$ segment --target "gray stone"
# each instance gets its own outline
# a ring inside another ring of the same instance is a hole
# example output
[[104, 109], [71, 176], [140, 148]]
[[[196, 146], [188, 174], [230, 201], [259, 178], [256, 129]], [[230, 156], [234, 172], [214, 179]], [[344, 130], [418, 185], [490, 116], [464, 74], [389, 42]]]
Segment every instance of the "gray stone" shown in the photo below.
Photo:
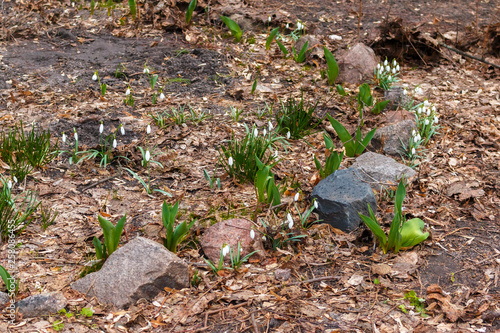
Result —
[[384, 100], [388, 100], [390, 101], [386, 107], [386, 109], [390, 109], [395, 110], [399, 107], [403, 107], [409, 103], [410, 101], [410, 97], [406, 94], [404, 92], [405, 90], [401, 87], [392, 87], [392, 88], [384, 92]]
[[10, 300], [10, 298], [8, 294], [4, 292], [0, 292], [0, 306], [5, 304], [9, 302]]
[[318, 38], [312, 35], [305, 35], [301, 37], [295, 42], [295, 49], [298, 54], [306, 42], [308, 42], [308, 50], [310, 50], [308, 53], [314, 56], [321, 58], [324, 56], [324, 52], [322, 47]]
[[370, 184], [373, 189], [380, 191], [384, 185], [397, 184], [403, 177], [409, 180], [417, 174], [415, 170], [403, 164], [398, 163], [392, 158], [379, 154], [371, 152], [367, 152], [356, 158], [355, 163], [350, 167], [360, 170], [360, 174], [361, 178]]
[[[235, 252], [239, 242], [241, 245], [241, 257], [245, 256], [249, 253], [255, 251], [259, 251], [256, 255], [260, 256], [264, 254], [264, 251], [261, 238], [259, 232], [255, 231], [255, 237], [253, 240], [250, 236], [250, 231], [252, 230], [253, 224], [250, 220], [239, 218], [235, 218], [216, 223], [208, 228], [204, 233], [200, 243], [205, 254], [213, 263], [218, 264], [220, 257], [220, 251], [224, 244], [229, 245]], [[226, 263], [230, 261], [229, 254], [225, 259]]]
[[408, 119], [392, 124], [378, 128], [371, 142], [371, 147], [377, 151], [382, 151], [386, 154], [393, 156], [398, 156], [404, 154], [402, 143], [408, 146], [412, 130], [416, 128], [415, 119]]
[[58, 292], [52, 292], [54, 293], [49, 293], [34, 295], [27, 297], [16, 303], [16, 305], [19, 309], [18, 311], [23, 314], [24, 317], [34, 317], [47, 315], [56, 313], [67, 305], [67, 300], [62, 293]]
[[237, 23], [240, 27], [242, 31], [249, 31], [253, 30], [254, 25], [254, 21], [250, 18], [240, 14], [236, 13], [231, 15], [230, 14], [229, 18]]
[[373, 78], [374, 70], [378, 63], [378, 58], [371, 48], [359, 42], [346, 52], [337, 56], [339, 71], [338, 81], [348, 83], [357, 84], [365, 82], [368, 79]]
[[282, 281], [286, 281], [290, 279], [291, 275], [291, 270], [289, 269], [276, 269], [274, 273], [276, 279]]
[[189, 287], [189, 274], [187, 264], [160, 244], [146, 238], [138, 237], [117, 250], [108, 258], [99, 272], [91, 273], [71, 285], [72, 288], [91, 297], [96, 297], [100, 302], [112, 304], [119, 308], [123, 308], [133, 304], [141, 298], [151, 300], [167, 287], [178, 290]]
[[352, 231], [358, 227], [363, 222], [357, 212], [368, 215], [368, 205], [369, 203], [373, 211], [376, 211], [377, 205], [374, 194], [370, 186], [366, 182], [362, 181], [359, 170], [351, 168], [336, 171], [318, 183], [314, 188], [311, 197], [317, 199], [318, 207], [317, 211], [320, 219], [338, 229], [348, 232]]

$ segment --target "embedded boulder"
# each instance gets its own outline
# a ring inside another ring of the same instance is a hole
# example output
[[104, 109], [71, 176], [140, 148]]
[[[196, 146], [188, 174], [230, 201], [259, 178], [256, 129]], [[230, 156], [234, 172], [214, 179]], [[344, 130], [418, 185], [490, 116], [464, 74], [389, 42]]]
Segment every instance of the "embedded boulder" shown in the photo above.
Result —
[[317, 200], [318, 206], [317, 212], [320, 219], [336, 228], [346, 232], [354, 231], [362, 222], [358, 212], [368, 216], [368, 203], [374, 212], [377, 208], [376, 198], [369, 184], [363, 181], [359, 170], [352, 168], [345, 169], [337, 170], [326, 178], [320, 181], [314, 188], [312, 194], [312, 198]]
[[378, 63], [378, 58], [372, 49], [364, 44], [358, 43], [350, 49], [337, 57], [337, 61], [339, 69], [339, 75], [337, 79], [340, 82], [356, 84], [363, 83], [369, 78], [373, 78], [374, 70]]
[[111, 254], [99, 271], [89, 274], [72, 284], [72, 288], [90, 297], [96, 297], [100, 302], [112, 304], [119, 308], [123, 308], [132, 305], [141, 298], [151, 300], [167, 287], [177, 290], [190, 287], [188, 265], [174, 254], [158, 243], [142, 237], [137, 237]]
[[372, 152], [367, 152], [357, 157], [355, 162], [351, 167], [360, 170], [360, 177], [368, 183], [375, 190], [380, 191], [385, 186], [392, 184], [396, 185], [402, 178], [409, 179], [413, 178], [417, 174], [415, 170], [403, 164], [397, 162], [392, 158]]
[[67, 304], [67, 300], [62, 293], [58, 292], [51, 293], [47, 293], [29, 296], [17, 302], [15, 306], [17, 307], [19, 312], [22, 313], [25, 318], [30, 317], [35, 317], [48, 315], [52, 314], [56, 314], [59, 310], [63, 309]]
[[416, 124], [414, 118], [412, 119], [408, 119], [393, 123], [386, 126], [377, 128], [376, 132], [370, 143], [372, 148], [377, 151], [382, 151], [386, 154], [393, 156], [399, 156], [405, 153], [402, 143], [407, 146], [408, 146], [413, 129], [416, 129]]

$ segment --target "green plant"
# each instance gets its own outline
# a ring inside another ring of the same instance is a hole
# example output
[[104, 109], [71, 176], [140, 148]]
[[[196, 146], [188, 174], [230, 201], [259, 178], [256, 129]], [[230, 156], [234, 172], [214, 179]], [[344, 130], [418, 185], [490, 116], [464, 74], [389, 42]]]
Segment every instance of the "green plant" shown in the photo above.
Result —
[[236, 253], [229, 247], [230, 258], [231, 260], [231, 265], [232, 269], [237, 270], [240, 268], [243, 263], [247, 262], [250, 257], [258, 251], [254, 251], [248, 254], [244, 257], [240, 259], [241, 249], [241, 244], [242, 243], [238, 242]]
[[197, 270], [196, 269], [191, 279], [191, 286], [196, 287], [200, 284], [202, 280], [200, 276], [198, 275], [199, 271]]
[[235, 107], [231, 106], [230, 105], [229, 114], [230, 116], [234, 122], [238, 122], [240, 119], [242, 112], [243, 114], [243, 109], [239, 109]]
[[274, 103], [270, 103], [272, 104], [269, 106], [266, 101], [265, 106], [261, 111], [260, 106], [258, 109], [256, 113], [257, 116], [259, 120], [262, 120], [264, 116], [266, 116], [271, 117]]
[[424, 233], [422, 231], [425, 225], [421, 219], [416, 218], [406, 221], [403, 213], [402, 212], [402, 205], [406, 192], [404, 181], [401, 180], [396, 191], [395, 199], [394, 216], [388, 236], [386, 234], [379, 225], [376, 217], [372, 210], [370, 205], [368, 205], [369, 213], [370, 216], [366, 216], [358, 213], [363, 221], [374, 234], [378, 240], [383, 251], [385, 254], [392, 249], [397, 254], [401, 248], [412, 247], [418, 244], [428, 238], [429, 234], [428, 232]]
[[53, 224], [54, 221], [58, 214], [58, 211], [56, 210], [53, 211], [52, 208], [47, 209], [42, 206], [44, 205], [40, 205], [40, 210], [41, 226], [43, 230], [46, 230], [49, 226]]
[[280, 141], [285, 145], [283, 137], [275, 135], [275, 132], [270, 132], [265, 136], [263, 135], [259, 136], [257, 128], [253, 126], [251, 132], [245, 125], [247, 133], [241, 140], [236, 139], [233, 132], [232, 139], [228, 141], [227, 145], [222, 145], [219, 150], [219, 161], [232, 179], [236, 177], [242, 182], [247, 181], [254, 182], [258, 167], [255, 156], [266, 165], [275, 166], [276, 154], [267, 153], [276, 142]]
[[130, 15], [135, 18], [137, 13], [136, 5], [136, 1], [134, 0], [128, 0], [129, 7], [130, 11]]
[[236, 43], [240, 41], [242, 37], [242, 33], [241, 29], [238, 24], [228, 17], [220, 15], [220, 17], [224, 24], [228, 27], [232, 34], [235, 39]]
[[126, 74], [125, 76], [124, 71], [126, 71], [126, 69], [123, 63], [120, 63], [117, 67], [115, 73], [115, 78], [119, 78], [122, 77], [126, 78]]
[[439, 120], [437, 116], [436, 109], [435, 105], [431, 103], [427, 100], [415, 107], [416, 112], [416, 121], [418, 132], [423, 140], [423, 145], [427, 145], [427, 144], [431, 137], [438, 133], [437, 131], [439, 128]]
[[162, 208], [162, 221], [164, 226], [166, 230], [166, 238], [162, 238], [164, 246], [171, 252], [176, 253], [178, 245], [189, 231], [196, 221], [195, 219], [188, 224], [184, 221], [181, 223], [174, 229], [174, 225], [176, 216], [178, 211], [179, 202], [172, 206], [164, 201]]
[[170, 112], [169, 117], [175, 124], [180, 125], [187, 122], [188, 117], [186, 116], [185, 109], [186, 105], [179, 105], [177, 109], [172, 107], [171, 110], [171, 114]]
[[12, 233], [20, 233], [28, 225], [29, 225], [33, 217], [31, 217], [41, 203], [37, 201], [37, 194], [31, 191], [24, 192], [15, 197], [12, 197], [12, 182], [0, 176], [0, 180], [2, 187], [0, 190], [0, 230], [2, 239], [7, 239]]
[[7, 291], [7, 292], [11, 298], [12, 297], [17, 294], [19, 287], [19, 281], [12, 277], [11, 276], [5, 268], [1, 265], [0, 266], [0, 276], [4, 283]]
[[87, 151], [81, 151], [76, 154], [82, 154], [85, 156], [81, 158], [86, 160], [98, 158], [100, 161], [99, 166], [106, 168], [107, 164], [113, 160], [119, 157], [123, 158], [128, 160], [128, 158], [121, 156], [114, 156], [113, 151], [117, 146], [117, 142], [116, 137], [117, 131], [122, 127], [120, 127], [113, 132], [106, 136], [103, 136], [104, 129], [104, 125], [102, 120], [99, 127], [100, 145], [97, 149], [91, 149]]
[[341, 123], [329, 115], [328, 116], [329, 120], [331, 124], [344, 146], [345, 150], [345, 154], [349, 157], [354, 157], [361, 154], [366, 148], [369, 144], [375, 133], [376, 129], [375, 128], [368, 132], [364, 138], [362, 138], [361, 131], [360, 127], [357, 128], [355, 137], [353, 138]]
[[88, 318], [92, 317], [94, 313], [92, 309], [88, 308], [85, 308], [85, 307], [81, 309], [80, 314], [80, 315]]
[[[163, 168], [163, 166], [160, 162], [152, 160], [151, 158], [158, 154], [153, 153], [153, 154], [150, 153], [149, 148], [143, 149], [142, 147], [138, 147], [140, 151], [142, 156], [141, 165], [146, 168], [148, 177], [147, 182], [142, 179], [137, 173], [128, 168], [123, 168], [126, 170], [136, 179], [141, 183], [149, 195], [153, 194], [153, 192], [158, 192], [162, 194], [166, 195], [170, 197], [173, 195], [163, 190], [159, 189], [153, 189], [151, 185], [150, 163], [153, 163]], [[154, 152], [154, 147], [153, 150]]]
[[103, 245], [98, 238], [94, 236], [93, 243], [96, 251], [96, 255], [97, 259], [101, 259], [104, 261], [117, 249], [121, 236], [126, 219], [126, 213], [117, 223], [115, 227], [112, 222], [111, 222], [100, 215], [98, 215], [98, 220], [100, 224], [103, 231], [104, 241]]
[[68, 317], [68, 319], [74, 316], [74, 313], [70, 312], [67, 312], [64, 308], [60, 310], [59, 309], [58, 314], [64, 314], [67, 319]]
[[254, 82], [251, 89], [251, 94], [254, 94], [257, 87], [257, 78], [255, 78]]
[[333, 85], [339, 73], [339, 69], [335, 58], [331, 52], [325, 47], [324, 48], [324, 53], [327, 64], [327, 69], [326, 73], [328, 78], [329, 85]]
[[285, 59], [287, 57], [289, 52], [288, 51], [286, 48], [280, 41], [276, 40], [276, 42], [281, 51], [284, 55]]
[[128, 86], [128, 87], [125, 94], [126, 96], [125, 100], [124, 98], [124, 103], [129, 106], [134, 106], [135, 101], [132, 94], [132, 90], [130, 86]]
[[290, 138], [295, 139], [300, 139], [311, 134], [314, 129], [324, 120], [319, 118], [317, 122], [313, 122], [314, 116], [314, 112], [319, 102], [312, 104], [308, 103], [305, 107], [303, 97], [302, 95], [298, 104], [294, 98], [288, 98], [286, 103], [281, 102], [281, 109], [276, 112], [277, 127], [276, 131], [281, 134], [289, 134]]
[[326, 149], [326, 159], [324, 169], [321, 165], [315, 154], [314, 157], [314, 162], [316, 167], [319, 172], [320, 178], [324, 179], [338, 169], [343, 159], [344, 153], [343, 151], [339, 154], [335, 149], [332, 139], [325, 133], [323, 133]]
[[191, 0], [188, 7], [186, 12], [185, 19], [186, 24], [189, 24], [191, 20], [193, 12], [197, 5], [197, 0]]
[[386, 59], [385, 61], [378, 64], [374, 71], [375, 82], [377, 86], [383, 89], [383, 90], [387, 90], [391, 89], [392, 85], [400, 80], [398, 78], [400, 67], [394, 58], [391, 67]]
[[272, 42], [276, 36], [279, 32], [279, 28], [274, 28], [270, 33], [267, 39], [266, 40], [266, 50], [269, 50]]
[[62, 320], [58, 320], [56, 321], [52, 324], [52, 328], [56, 331], [60, 331], [60, 330], [64, 329], [64, 322]]
[[265, 238], [266, 242], [268, 239], [274, 251], [278, 248], [283, 248], [283, 246], [289, 242], [297, 242], [304, 238], [308, 236], [301, 234], [297, 235], [293, 232], [288, 232], [285, 230], [288, 225], [288, 229], [292, 230], [293, 226], [293, 221], [290, 214], [288, 212], [287, 218], [276, 231], [274, 228], [273, 228], [263, 220], [260, 220], [266, 230], [265, 234], [261, 232]]
[[[404, 299], [409, 300], [411, 305], [413, 306], [416, 311], [416, 312], [421, 314], [421, 317], [425, 318], [428, 317], [425, 310], [425, 304], [426, 300], [422, 298], [419, 298], [414, 290], [410, 290], [409, 292], [405, 293], [405, 295]], [[406, 313], [401, 307], [400, 305], [401, 310]]]
[[223, 269], [227, 267], [224, 267], [224, 259], [225, 255], [229, 252], [229, 246], [225, 244], [224, 245], [221, 249], [218, 264], [217, 266], [208, 259], [204, 258], [203, 258], [205, 262], [206, 262], [213, 272], [215, 274], [216, 274]]
[[161, 113], [156, 112], [155, 114], [151, 114], [151, 112], [149, 115], [153, 120], [157, 126], [158, 127], [161, 129], [165, 128], [168, 125], [167, 120], [169, 119], [169, 115], [166, 111]]
[[200, 113], [196, 112], [189, 104], [188, 109], [190, 114], [190, 118], [192, 122], [196, 125], [198, 125], [204, 120], [210, 117], [210, 116], [205, 113], [205, 111], [203, 111]]
[[301, 63], [305, 61], [306, 57], [306, 53], [308, 48], [308, 41], [306, 41], [304, 45], [302, 47], [299, 53], [297, 53], [294, 46], [292, 46], [292, 51], [294, 55], [294, 59], [297, 63]]
[[216, 183], [218, 188], [220, 191], [221, 189], [221, 185], [220, 178], [215, 179], [214, 177], [213, 180], [205, 169], [203, 170], [205, 179], [208, 181], [210, 189], [213, 189], [215, 185]]
[[100, 88], [101, 94], [103, 97], [105, 94], [107, 89], [107, 85], [105, 83], [101, 83], [99, 75], [97, 69], [92, 77], [92, 80], [96, 81], [97, 80], [99, 84]]
[[[271, 166], [263, 164], [256, 155], [255, 159], [258, 167], [258, 170], [256, 174], [254, 183], [256, 191], [257, 201], [257, 208], [261, 202], [266, 202], [274, 206], [281, 204], [281, 197], [280, 192], [278, 188], [275, 183], [274, 174], [270, 170]], [[265, 196], [267, 195], [267, 201]]]
[[358, 109], [360, 117], [361, 122], [361, 126], [364, 126], [363, 118], [363, 114], [365, 107], [369, 106], [373, 106], [371, 112], [375, 114], [379, 114], [386, 106], [389, 102], [389, 100], [384, 101], [380, 101], [374, 104], [374, 100], [372, 95], [370, 86], [365, 83], [359, 86], [359, 92], [357, 96], [358, 105]]
[[301, 225], [303, 229], [307, 229], [311, 227], [313, 225], [322, 221], [323, 220], [316, 220], [312, 222], [308, 222], [310, 214], [314, 211], [312, 210], [314, 210], [318, 208], [318, 203], [317, 205], [316, 199], [314, 199], [313, 203], [308, 209], [301, 213], [301, 212], [297, 206], [296, 202], [294, 203], [295, 207], [296, 210], [299, 216], [300, 222], [301, 220]]

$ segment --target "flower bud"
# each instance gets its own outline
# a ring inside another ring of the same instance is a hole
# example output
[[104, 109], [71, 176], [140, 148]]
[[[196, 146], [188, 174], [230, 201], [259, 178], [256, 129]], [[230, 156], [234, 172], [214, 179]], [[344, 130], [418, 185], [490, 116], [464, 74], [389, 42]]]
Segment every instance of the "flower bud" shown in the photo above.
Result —
[[127, 88], [125, 95], [128, 96], [129, 96], [131, 92], [130, 88]]
[[413, 156], [414, 155], [416, 154], [416, 151], [414, 147], [413, 147], [411, 151]]
[[250, 236], [253, 240], [255, 237], [255, 231], [252, 229], [250, 232]]
[[425, 125], [429, 125], [429, 119], [425, 119], [424, 123]]
[[165, 95], [162, 93], [164, 92], [160, 93], [159, 99], [162, 100], [166, 99], [165, 98]]
[[98, 79], [97, 72], [95, 72], [92, 77], [92, 80], [95, 81]]
[[286, 136], [288, 140], [289, 139], [290, 139], [291, 134], [290, 131], [288, 131]]
[[114, 139], [112, 144], [113, 148], [116, 148], [117, 146], [117, 141], [118, 140]]
[[62, 138], [63, 143], [66, 143], [66, 136], [64, 132], [63, 131]]
[[120, 125], [120, 131], [122, 136], [126, 135], [125, 134], [125, 130], [123, 125]]
[[233, 158], [230, 156], [228, 159], [228, 165], [231, 167], [233, 164]]
[[151, 132], [151, 128], [149, 124], [148, 124], [146, 129], [146, 133], [149, 135]]
[[384, 66], [387, 66], [388, 64], [387, 58], [384, 62]]
[[294, 197], [294, 201], [298, 202], [297, 201], [299, 200], [300, 196], [299, 192], [297, 192]]
[[101, 120], [101, 123], [99, 127], [99, 133], [102, 134], [104, 129], [103, 123]]
[[149, 162], [150, 158], [150, 154], [149, 150], [146, 150], [145, 157], [146, 162]]

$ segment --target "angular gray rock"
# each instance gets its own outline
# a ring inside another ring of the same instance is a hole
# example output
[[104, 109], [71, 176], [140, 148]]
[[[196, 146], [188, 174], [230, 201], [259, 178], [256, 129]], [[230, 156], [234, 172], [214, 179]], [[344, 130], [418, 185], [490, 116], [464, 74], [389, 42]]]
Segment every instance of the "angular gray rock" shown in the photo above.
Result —
[[4, 292], [0, 292], [0, 306], [5, 304], [10, 301], [10, 298], [8, 294]]
[[314, 188], [312, 194], [312, 198], [317, 200], [318, 206], [317, 211], [320, 219], [338, 229], [348, 232], [352, 231], [358, 227], [363, 222], [357, 213], [360, 212], [365, 215], [369, 215], [367, 206], [369, 203], [373, 211], [376, 211], [377, 207], [376, 199], [370, 185], [361, 180], [360, 171], [352, 168], [338, 170], [319, 182]]
[[290, 279], [291, 275], [291, 270], [289, 269], [276, 269], [274, 272], [275, 278], [280, 281], [287, 281]]
[[412, 130], [416, 128], [415, 119], [407, 119], [399, 122], [378, 128], [371, 142], [371, 147], [376, 151], [382, 150], [384, 153], [393, 156], [399, 156], [404, 154], [402, 143], [408, 145]]
[[24, 317], [34, 317], [47, 315], [52, 314], [56, 314], [60, 310], [64, 308], [67, 304], [67, 300], [62, 293], [58, 292], [51, 293], [47, 293], [35, 295], [30, 296], [21, 300], [14, 305], [19, 308], [19, 312], [23, 314]]
[[189, 274], [187, 264], [160, 244], [146, 238], [138, 237], [117, 250], [108, 258], [99, 272], [91, 273], [71, 285], [72, 288], [91, 297], [96, 297], [100, 302], [112, 304], [119, 308], [123, 308], [133, 304], [141, 298], [152, 299], [166, 287], [174, 289], [180, 289], [189, 287]]
[[384, 100], [388, 100], [390, 101], [386, 107], [386, 109], [390, 109], [395, 110], [399, 107], [403, 107], [404, 106], [410, 102], [410, 98], [407, 94], [403, 94], [405, 90], [401, 87], [392, 87], [392, 88], [384, 92]]
[[374, 70], [378, 63], [378, 58], [371, 48], [359, 42], [350, 49], [337, 57], [337, 61], [339, 68], [339, 75], [337, 79], [340, 82], [351, 83], [356, 84], [361, 83], [370, 78], [373, 78]]
[[372, 188], [378, 191], [380, 191], [385, 184], [396, 184], [403, 178], [410, 179], [417, 174], [415, 170], [403, 164], [397, 162], [392, 158], [379, 154], [371, 152], [367, 152], [357, 157], [355, 163], [350, 167], [360, 170], [360, 175], [362, 179], [369, 183]]
[[[213, 263], [218, 264], [220, 257], [220, 252], [223, 245], [227, 243], [235, 252], [239, 242], [241, 245], [241, 253], [240, 257], [246, 256], [247, 254], [256, 250], [261, 250], [254, 255], [260, 256], [264, 254], [261, 236], [258, 232], [255, 232], [255, 237], [253, 240], [250, 236], [250, 231], [252, 230], [253, 224], [250, 220], [239, 218], [235, 218], [216, 223], [208, 228], [204, 233], [200, 243], [205, 254]], [[225, 259], [226, 262], [230, 262], [229, 255]]]

